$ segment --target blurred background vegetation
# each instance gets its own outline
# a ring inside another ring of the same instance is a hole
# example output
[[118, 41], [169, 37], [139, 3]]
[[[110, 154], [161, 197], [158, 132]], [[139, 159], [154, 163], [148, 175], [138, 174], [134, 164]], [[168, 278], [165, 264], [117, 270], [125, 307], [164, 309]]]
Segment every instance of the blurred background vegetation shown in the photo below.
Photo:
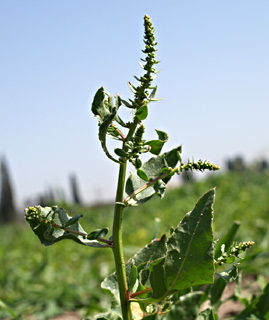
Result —
[[[70, 241], [61, 242], [51, 247], [43, 247], [16, 210], [6, 159], [1, 160], [0, 249], [0, 319], [49, 319], [68, 310], [78, 310], [81, 316], [89, 316], [107, 309], [110, 299], [100, 288], [100, 284], [104, 277], [113, 271], [113, 256], [109, 249], [99, 250], [78, 245]], [[191, 174], [188, 179], [183, 175], [178, 178], [179, 186], [169, 189], [163, 200], [156, 197], [142, 206], [133, 208], [127, 208], [124, 215], [124, 241], [126, 258], [130, 257], [154, 237], [159, 236], [168, 231], [171, 226], [176, 226], [185, 214], [191, 210], [199, 197], [209, 189], [216, 187], [216, 198], [214, 208], [214, 227], [216, 240], [222, 236], [234, 221], [241, 221], [241, 226], [236, 236], [237, 241], [255, 241], [255, 246], [248, 251], [246, 258], [240, 265], [244, 275], [250, 275], [256, 279], [263, 275], [267, 280], [269, 276], [269, 221], [268, 217], [269, 209], [269, 173], [268, 162], [263, 159], [248, 166], [241, 157], [227, 160], [227, 168], [221, 172], [205, 175], [204, 179], [197, 179]], [[67, 203], [62, 196], [61, 204], [71, 215], [80, 214], [84, 215], [81, 223], [86, 231], [108, 226], [111, 231], [113, 214], [113, 205], [100, 203], [90, 206], [83, 206], [76, 177], [71, 174], [70, 179], [70, 188], [72, 195], [72, 201]], [[57, 199], [57, 195], [51, 191], [39, 196], [39, 203], [44, 206], [54, 204]]]

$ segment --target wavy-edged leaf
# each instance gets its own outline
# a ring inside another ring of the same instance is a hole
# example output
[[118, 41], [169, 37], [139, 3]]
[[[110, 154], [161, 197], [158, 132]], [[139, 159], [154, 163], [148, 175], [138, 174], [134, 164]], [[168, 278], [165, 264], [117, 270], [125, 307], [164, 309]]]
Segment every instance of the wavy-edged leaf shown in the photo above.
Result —
[[102, 87], [98, 89], [95, 95], [92, 103], [92, 107], [91, 109], [95, 116], [100, 116], [101, 118], [102, 119], [111, 112], [107, 109], [104, 102], [105, 96], [104, 88]]
[[172, 234], [167, 243], [168, 249], [165, 268], [167, 283], [168, 290], [181, 290], [193, 286], [211, 283], [213, 283], [214, 279], [213, 239], [213, 232], [212, 228], [213, 212], [213, 206], [215, 195], [215, 189], [211, 189], [200, 198], [192, 211], [184, 216], [184, 217]]
[[[163, 172], [162, 170], [167, 167], [175, 168], [178, 162], [177, 152], [180, 150], [181, 152], [181, 146], [159, 156], [154, 157], [150, 159], [142, 165], [140, 169], [144, 171], [147, 175], [149, 179], [149, 182], [159, 177]], [[134, 199], [135, 203], [139, 205], [147, 201], [155, 194], [159, 194], [163, 196], [165, 191], [167, 182], [170, 180], [171, 176], [168, 175], [160, 181], [156, 180], [156, 182], [148, 187], [144, 190], [136, 195]], [[137, 172], [132, 172], [126, 182], [125, 195], [126, 197], [132, 194], [136, 190], [140, 188], [145, 185], [145, 181], [138, 176]]]
[[78, 221], [67, 226], [68, 222], [70, 223], [71, 218], [64, 209], [57, 206], [47, 207], [36, 206], [25, 209], [25, 216], [26, 220], [43, 245], [48, 246], [52, 245], [57, 242], [66, 239], [70, 239], [80, 244], [95, 247], [103, 247], [95, 240], [91, 240], [87, 239], [87, 234], [78, 222]]

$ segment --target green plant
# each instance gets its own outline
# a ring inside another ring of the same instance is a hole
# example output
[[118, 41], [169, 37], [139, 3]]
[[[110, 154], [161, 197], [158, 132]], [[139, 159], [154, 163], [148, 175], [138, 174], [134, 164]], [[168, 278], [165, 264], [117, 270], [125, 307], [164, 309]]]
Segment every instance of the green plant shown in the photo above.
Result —
[[[144, 18], [145, 34], [144, 38], [146, 58], [140, 64], [145, 73], [140, 78], [134, 77], [139, 82], [138, 86], [128, 83], [135, 98], [124, 101], [118, 94], [114, 98], [101, 87], [96, 93], [92, 105], [92, 111], [99, 121], [99, 139], [106, 156], [119, 165], [119, 171], [112, 234], [109, 238], [105, 238], [109, 231], [107, 227], [95, 230], [89, 233], [84, 230], [79, 223], [82, 214], [70, 217], [64, 209], [58, 206], [48, 207], [34, 206], [25, 210], [26, 220], [44, 245], [48, 246], [65, 239], [71, 239], [82, 245], [98, 248], [107, 248], [113, 251], [116, 271], [102, 282], [102, 286], [113, 298], [110, 312], [96, 316], [95, 319], [117, 319], [130, 320], [135, 317], [136, 311], [140, 313], [139, 319], [180, 319], [214, 319], [225, 285], [237, 277], [237, 259], [240, 253], [253, 244], [252, 242], [236, 245], [232, 243], [235, 232], [231, 231], [216, 245], [216, 254], [214, 258], [215, 245], [212, 226], [215, 189], [211, 189], [200, 198], [191, 212], [187, 213], [178, 225], [160, 238], [154, 239], [125, 263], [122, 237], [124, 208], [138, 206], [150, 200], [155, 194], [163, 198], [168, 183], [173, 175], [191, 171], [218, 170], [219, 167], [207, 161], [182, 161], [182, 147], [180, 146], [161, 154], [164, 145], [168, 139], [168, 133], [156, 129], [157, 139], [148, 141], [144, 139], [145, 127], [142, 123], [148, 116], [150, 103], [159, 99], [154, 98], [158, 87], [152, 85], [156, 72], [154, 67], [158, 62], [155, 58], [156, 45], [153, 26], [147, 14]], [[133, 117], [130, 122], [123, 121], [118, 112], [120, 107], [131, 108]], [[114, 153], [108, 150], [107, 143], [108, 137], [120, 142], [122, 147], [114, 149]], [[210, 307], [200, 313], [199, 308], [204, 300], [210, 300]], [[126, 180], [127, 163], [133, 165], [135, 169]], [[154, 156], [143, 163], [141, 157], [142, 153], [150, 153]], [[217, 274], [215, 270], [224, 264], [230, 264], [229, 270], [221, 269]]]

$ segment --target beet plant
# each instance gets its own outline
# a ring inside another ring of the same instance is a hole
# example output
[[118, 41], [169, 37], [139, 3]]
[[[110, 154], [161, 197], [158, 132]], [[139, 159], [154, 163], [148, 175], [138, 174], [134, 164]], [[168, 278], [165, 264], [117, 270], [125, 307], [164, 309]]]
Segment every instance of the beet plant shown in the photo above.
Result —
[[[155, 66], [159, 63], [155, 56], [157, 42], [155, 41], [154, 30], [150, 17], [146, 15], [144, 19], [145, 32], [144, 37], [145, 47], [143, 51], [145, 56], [140, 65], [144, 71], [143, 77], [135, 77], [139, 85], [128, 83], [133, 95], [132, 99], [124, 100], [117, 94], [113, 97], [101, 87], [95, 94], [91, 109], [98, 122], [100, 143], [107, 157], [116, 163], [119, 168], [112, 234], [108, 235], [109, 229], [105, 227], [89, 232], [85, 231], [78, 222], [82, 215], [70, 217], [64, 209], [58, 206], [46, 207], [36, 206], [25, 209], [26, 220], [43, 245], [48, 246], [65, 239], [71, 239], [82, 245], [114, 251], [115, 272], [104, 279], [100, 286], [112, 296], [111, 309], [93, 319], [121, 319], [125, 320], [138, 319], [217, 319], [216, 313], [220, 304], [222, 293], [227, 283], [237, 278], [237, 261], [240, 254], [253, 244], [253, 241], [233, 245], [233, 238], [238, 227], [236, 223], [232, 225], [225, 236], [217, 244], [213, 237], [213, 206], [215, 195], [215, 189], [208, 190], [197, 202], [192, 210], [186, 214], [176, 227], [172, 227], [168, 232], [159, 238], [155, 238], [126, 262], [124, 258], [122, 233], [125, 208], [141, 205], [156, 195], [163, 199], [169, 180], [175, 175], [186, 174], [190, 171], [214, 171], [220, 168], [216, 165], [204, 160], [183, 162], [182, 157], [182, 146], [180, 145], [169, 151], [162, 152], [163, 147], [168, 140], [168, 133], [156, 129], [156, 139], [148, 141], [145, 137], [145, 127], [143, 122], [151, 111], [150, 104], [160, 99], [155, 98], [158, 86], [152, 83], [157, 73]], [[132, 113], [132, 120], [128, 122], [119, 115], [119, 108], [128, 108]], [[108, 149], [107, 138], [115, 139], [120, 145], [112, 151]], [[140, 156], [145, 153], [152, 154], [148, 161], [143, 162]], [[135, 168], [126, 179], [127, 163]], [[204, 300], [210, 302], [205, 310], [199, 310]], [[228, 264], [228, 269], [222, 266]]]

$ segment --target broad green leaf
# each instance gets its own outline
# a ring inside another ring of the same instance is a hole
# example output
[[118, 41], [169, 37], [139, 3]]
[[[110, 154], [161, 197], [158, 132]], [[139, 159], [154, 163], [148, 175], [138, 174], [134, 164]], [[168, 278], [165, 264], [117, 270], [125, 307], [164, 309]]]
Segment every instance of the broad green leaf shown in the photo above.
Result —
[[87, 239], [87, 234], [78, 222], [66, 227], [66, 224], [72, 219], [67, 213], [64, 209], [57, 206], [51, 207], [46, 207], [36, 206], [25, 209], [25, 216], [26, 220], [43, 245], [48, 246], [65, 239], [70, 239], [75, 241], [80, 244], [95, 247], [102, 247], [97, 241]]
[[136, 117], [140, 120], [145, 120], [147, 118], [148, 114], [148, 109], [147, 105], [144, 105], [138, 109], [135, 114]]
[[198, 201], [194, 208], [190, 213], [186, 214], [174, 231], [167, 243], [168, 249], [165, 268], [168, 290], [179, 290], [198, 285], [213, 283], [214, 279], [213, 239], [212, 221], [213, 217], [213, 205], [215, 194], [215, 189], [212, 189], [203, 195]]
[[189, 293], [180, 297], [178, 301], [174, 302], [172, 306], [170, 311], [166, 314], [164, 315], [163, 320], [174, 320], [178, 319], [183, 320], [187, 320], [194, 319], [197, 315], [199, 311], [199, 302], [203, 293], [204, 292], [197, 291], [195, 292]]
[[[163, 173], [162, 170], [168, 166], [172, 168], [175, 168], [178, 162], [177, 151], [181, 150], [181, 146], [159, 156], [154, 157], [150, 159], [142, 165], [140, 169], [144, 171], [148, 175], [149, 181], [157, 178]], [[149, 186], [143, 191], [136, 195], [134, 200], [137, 205], [141, 204], [147, 201], [155, 194], [159, 194], [163, 196], [165, 191], [167, 182], [170, 180], [171, 176], [167, 176], [160, 181], [157, 179], [155, 183]], [[138, 176], [137, 172], [132, 172], [126, 182], [125, 197], [131, 194], [136, 190], [145, 185], [145, 181]]]

